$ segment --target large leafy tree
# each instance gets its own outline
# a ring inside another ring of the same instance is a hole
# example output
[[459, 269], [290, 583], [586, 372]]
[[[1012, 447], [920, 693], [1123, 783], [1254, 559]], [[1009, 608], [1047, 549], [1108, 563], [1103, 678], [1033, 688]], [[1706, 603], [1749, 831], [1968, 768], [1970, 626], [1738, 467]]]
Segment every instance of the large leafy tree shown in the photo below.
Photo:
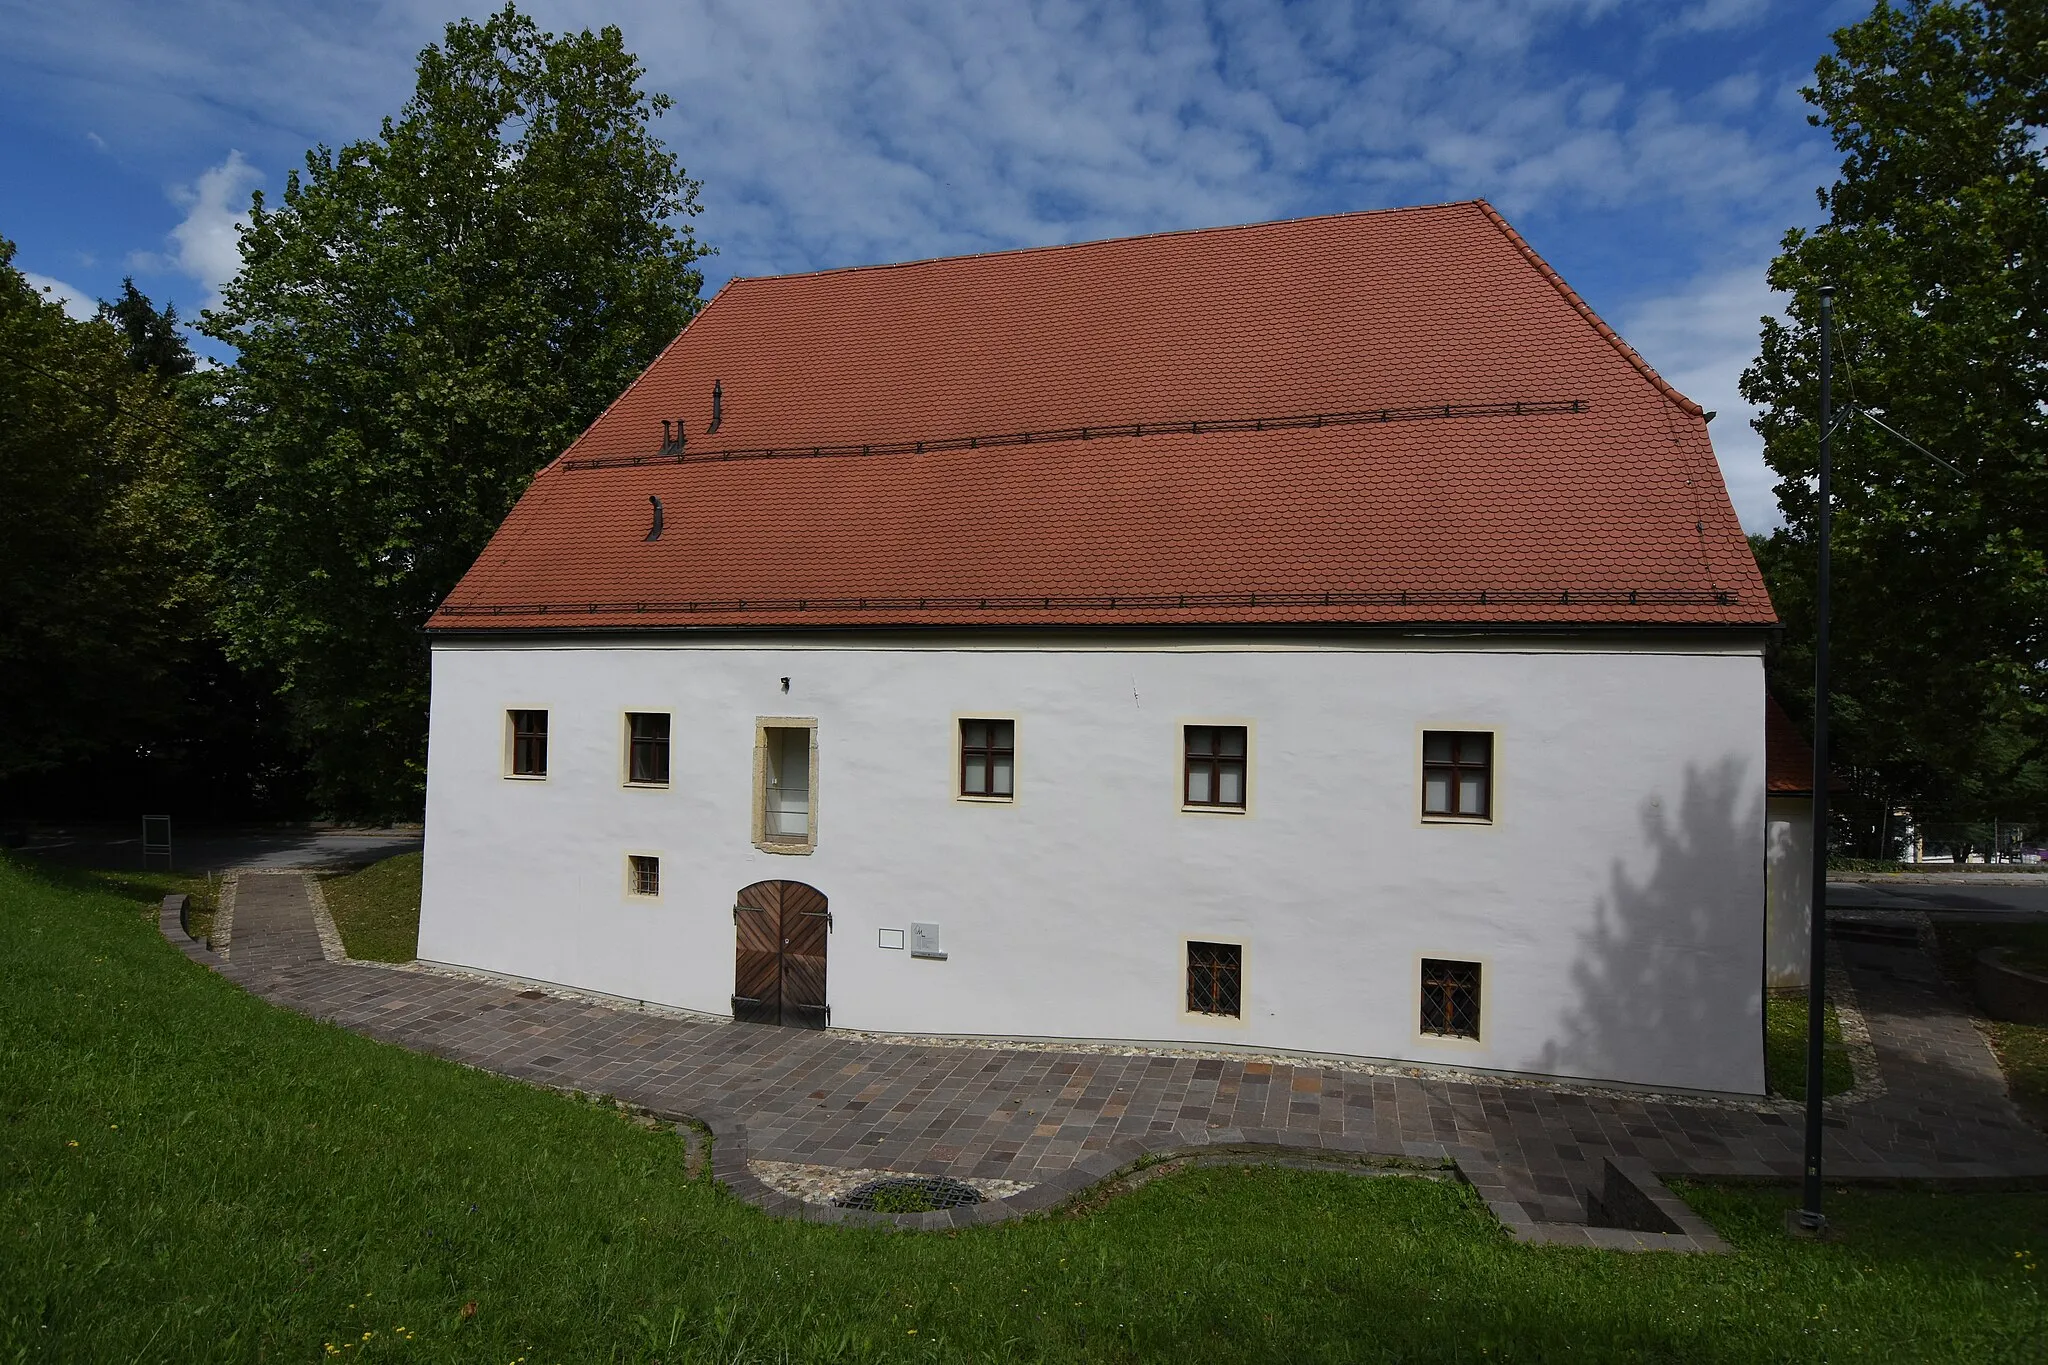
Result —
[[106, 321], [76, 322], [13, 268], [14, 244], [0, 238], [0, 485], [0, 731], [0, 781], [48, 774], [67, 765], [159, 742], [182, 724], [185, 690], [176, 672], [204, 631], [206, 510], [185, 476], [183, 410], [169, 382], [130, 348], [125, 332]]
[[1835, 440], [1834, 687], [1839, 753], [1876, 813], [1907, 799], [1924, 821], [2048, 816], [2048, 259], [2048, 9], [2035, 2], [1911, 3], [1880, 3], [1868, 19], [1839, 31], [1805, 95], [1844, 158], [1839, 179], [1820, 194], [1826, 223], [1787, 234], [1769, 280], [1790, 296], [1786, 322], [1766, 321], [1761, 359], [1744, 375], [1787, 524], [1759, 548], [1787, 632], [1774, 669], [1781, 694], [1811, 702], [1819, 287], [1831, 283], [1837, 292], [1837, 403], [1854, 403], [1960, 470], [1954, 474], [1870, 421], [1855, 419]]
[[225, 525], [219, 564], [229, 601], [220, 616], [236, 657], [277, 672], [321, 798], [336, 813], [382, 818], [417, 811], [423, 776], [427, 673], [422, 623], [475, 557], [534, 471], [595, 416], [689, 320], [698, 305], [700, 248], [682, 219], [697, 212], [697, 189], [650, 128], [670, 100], [641, 91], [642, 70], [615, 28], [553, 36], [509, 5], [483, 23], [457, 22], [420, 55], [415, 95], [374, 139], [310, 153], [274, 208], [258, 194], [241, 241], [242, 267], [203, 329], [238, 350], [209, 410], [213, 486]]

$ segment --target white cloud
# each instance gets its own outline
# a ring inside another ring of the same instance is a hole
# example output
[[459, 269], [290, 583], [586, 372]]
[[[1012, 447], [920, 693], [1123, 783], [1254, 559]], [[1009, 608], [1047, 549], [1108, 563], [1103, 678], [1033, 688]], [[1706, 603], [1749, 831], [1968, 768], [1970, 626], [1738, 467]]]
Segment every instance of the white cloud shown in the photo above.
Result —
[[1738, 387], [1741, 371], [1758, 356], [1762, 317], [1782, 315], [1782, 301], [1765, 283], [1765, 263], [1713, 272], [1692, 280], [1681, 290], [1640, 303], [1626, 314], [1622, 334], [1679, 390], [1718, 415], [1709, 428], [1724, 478], [1745, 531], [1766, 532], [1782, 522], [1773, 491], [1777, 477], [1763, 461], [1761, 439], [1749, 424], [1758, 411], [1743, 400]]
[[238, 150], [231, 150], [225, 161], [203, 172], [193, 185], [173, 187], [169, 192], [173, 201], [186, 209], [185, 218], [167, 234], [173, 249], [167, 254], [139, 253], [134, 263], [145, 269], [172, 270], [190, 277], [209, 289], [208, 306], [218, 302], [219, 291], [240, 269], [238, 230], [248, 222], [249, 192], [262, 183], [262, 176]]
[[62, 305], [66, 314], [76, 320], [89, 320], [97, 315], [98, 302], [80, 290], [56, 278], [23, 270], [22, 275], [32, 288]]

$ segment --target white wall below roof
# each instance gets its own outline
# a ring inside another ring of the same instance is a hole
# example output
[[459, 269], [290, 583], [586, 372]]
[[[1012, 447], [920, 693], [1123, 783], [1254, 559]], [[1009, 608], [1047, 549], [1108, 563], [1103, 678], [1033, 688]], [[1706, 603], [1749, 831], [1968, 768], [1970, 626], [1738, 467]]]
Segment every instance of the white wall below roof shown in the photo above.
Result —
[[1806, 986], [1809, 977], [1812, 869], [1812, 802], [1810, 797], [1771, 796], [1766, 803], [1767, 837], [1767, 933], [1765, 977], [1767, 986], [1782, 988]]
[[[1764, 870], [1762, 667], [1755, 651], [1412, 639], [1310, 649], [757, 644], [682, 638], [623, 645], [440, 643], [435, 648], [421, 957], [724, 1014], [733, 989], [733, 893], [760, 879], [802, 880], [831, 898], [829, 997], [835, 1027], [914, 1033], [1133, 1039], [1343, 1054], [1713, 1090], [1760, 1092]], [[764, 853], [749, 841], [756, 717], [818, 718], [817, 849], [806, 857]], [[1488, 826], [1426, 824], [1417, 817], [1421, 729], [1497, 729], [1496, 819]], [[1181, 723], [1238, 720], [1253, 727], [1249, 813], [1187, 814], [1179, 803]], [[1016, 716], [1017, 800], [1005, 806], [953, 798], [957, 716]], [[1484, 1040], [1470, 1043], [1418, 1034], [1418, 960], [1427, 955], [1484, 963]], [[1244, 1018], [1235, 1023], [1184, 1012], [1186, 938], [1244, 943]], [[676, 715], [670, 789], [623, 786], [623, 711], [668, 709]], [[503, 778], [506, 709], [551, 711], [550, 775], [544, 783]], [[936, 921], [949, 957], [937, 962], [878, 947], [878, 931]], [[662, 857], [659, 901], [625, 895], [627, 853]]]

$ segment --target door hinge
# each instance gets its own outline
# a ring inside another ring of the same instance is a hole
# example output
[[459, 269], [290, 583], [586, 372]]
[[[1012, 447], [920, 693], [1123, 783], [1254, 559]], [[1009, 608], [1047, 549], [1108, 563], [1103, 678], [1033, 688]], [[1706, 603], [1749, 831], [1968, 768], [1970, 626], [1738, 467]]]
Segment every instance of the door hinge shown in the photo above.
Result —
[[834, 929], [833, 912], [827, 911], [804, 911], [799, 913], [808, 916], [825, 918], [827, 922], [828, 933]]

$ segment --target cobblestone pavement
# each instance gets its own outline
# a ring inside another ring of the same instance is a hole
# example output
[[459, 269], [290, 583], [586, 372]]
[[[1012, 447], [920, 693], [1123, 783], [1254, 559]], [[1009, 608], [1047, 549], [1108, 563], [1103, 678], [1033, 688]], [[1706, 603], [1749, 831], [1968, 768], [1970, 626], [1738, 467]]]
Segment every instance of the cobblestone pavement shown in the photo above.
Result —
[[[1586, 1191], [1598, 1187], [1606, 1158], [1663, 1175], [1795, 1179], [1801, 1171], [1801, 1117], [1784, 1105], [1681, 1101], [1548, 1087], [1214, 1057], [1154, 1056], [895, 1043], [817, 1032], [696, 1020], [559, 998], [501, 983], [324, 959], [301, 876], [245, 873], [240, 879], [228, 961], [182, 940], [171, 917], [165, 931], [190, 955], [267, 1000], [369, 1036], [527, 1081], [609, 1094], [660, 1113], [698, 1117], [720, 1137], [714, 1163], [720, 1178], [773, 1212], [799, 1213], [799, 1202], [752, 1179], [746, 1159], [1013, 1181], [1035, 1186], [1008, 1203], [1043, 1207], [1129, 1163], [1140, 1151], [1236, 1145], [1456, 1162], [1509, 1224], [1584, 1224]], [[1993, 1054], [1922, 952], [1886, 944], [1841, 944], [1885, 1084], [1874, 1098], [1830, 1105], [1826, 1174], [1833, 1179], [2048, 1180], [2048, 1143], [2010, 1104]]]

